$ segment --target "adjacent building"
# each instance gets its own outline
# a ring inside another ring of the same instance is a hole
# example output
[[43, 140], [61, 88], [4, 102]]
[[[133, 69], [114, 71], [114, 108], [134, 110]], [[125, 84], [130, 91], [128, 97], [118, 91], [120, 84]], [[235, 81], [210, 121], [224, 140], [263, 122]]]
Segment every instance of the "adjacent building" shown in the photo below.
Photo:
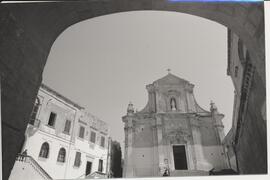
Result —
[[[242, 90], [244, 73], [245, 69], [245, 65], [247, 62], [248, 57], [247, 50], [240, 38], [234, 33], [229, 30], [228, 31], [228, 56], [227, 71], [227, 75], [231, 77], [234, 87], [234, 100], [233, 109], [232, 122], [232, 126], [228, 133], [223, 141], [224, 149], [227, 155], [230, 167], [236, 171], [238, 171], [236, 155], [235, 150], [236, 152], [235, 143], [235, 138], [239, 114], [239, 110], [241, 101], [241, 94]], [[248, 86], [251, 84], [247, 84]]]
[[122, 119], [125, 125], [125, 158], [124, 162], [123, 177], [135, 177], [158, 176], [162, 176], [167, 169], [171, 176], [192, 175], [208, 175], [208, 171], [212, 169], [219, 170], [228, 168], [228, 161], [222, 145], [224, 134], [222, 120], [224, 115], [218, 112], [217, 108], [212, 101], [210, 105], [210, 111], [205, 110], [199, 106], [194, 97], [193, 91], [194, 85], [189, 82], [170, 73], [166, 76], [146, 86], [148, 93], [148, 102], [145, 108], [138, 112], [134, 112], [133, 103], [128, 104], [127, 114]]
[[[235, 89], [232, 123], [232, 127], [223, 142], [226, 151], [232, 168], [242, 174], [250, 174], [267, 173], [267, 146], [266, 123], [266, 109], [265, 88], [258, 74], [247, 49], [243, 41], [239, 37], [238, 35], [230, 30], [228, 30], [228, 60], [227, 73], [231, 78]], [[254, 160], [251, 163], [250, 154], [252, 154]]]
[[[25, 133], [26, 139], [22, 151], [27, 150], [27, 155], [32, 157], [46, 173], [54, 179], [60, 179], [83, 178], [92, 173], [97, 171], [104, 174], [107, 174], [108, 144], [109, 140], [108, 133], [108, 127], [106, 123], [88, 112], [82, 107], [43, 84], [39, 90], [30, 120]], [[21, 173], [13, 173], [16, 175]], [[16, 162], [14, 167], [16, 167]]]

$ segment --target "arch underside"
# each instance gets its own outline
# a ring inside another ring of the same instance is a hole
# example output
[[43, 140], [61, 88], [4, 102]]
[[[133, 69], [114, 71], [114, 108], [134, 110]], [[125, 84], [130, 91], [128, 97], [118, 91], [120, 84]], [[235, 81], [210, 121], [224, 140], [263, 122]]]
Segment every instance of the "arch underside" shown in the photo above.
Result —
[[253, 63], [265, 89], [265, 60], [264, 27], [264, 2], [256, 3], [179, 3], [164, 0], [94, 0], [92, 1], [64, 2], [30, 3], [22, 4], [0, 4], [0, 70], [2, 93], [2, 115], [3, 159], [3, 179], [7, 179], [15, 161], [16, 153], [19, 152], [24, 139], [24, 134], [37, 93], [42, 80], [42, 73], [49, 53], [52, 45], [56, 38], [66, 29], [70, 26], [83, 20], [109, 14], [129, 11], [148, 10], [173, 11], [190, 14], [211, 20], [226, 26], [239, 36], [247, 48]]

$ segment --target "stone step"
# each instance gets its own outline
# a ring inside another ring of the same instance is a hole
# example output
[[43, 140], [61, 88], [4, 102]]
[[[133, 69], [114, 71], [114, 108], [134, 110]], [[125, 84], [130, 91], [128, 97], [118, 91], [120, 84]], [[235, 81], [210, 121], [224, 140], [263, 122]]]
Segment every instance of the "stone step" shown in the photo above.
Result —
[[208, 171], [196, 170], [175, 170], [170, 172], [170, 176], [176, 177], [177, 176], [205, 176], [209, 175], [209, 172]]

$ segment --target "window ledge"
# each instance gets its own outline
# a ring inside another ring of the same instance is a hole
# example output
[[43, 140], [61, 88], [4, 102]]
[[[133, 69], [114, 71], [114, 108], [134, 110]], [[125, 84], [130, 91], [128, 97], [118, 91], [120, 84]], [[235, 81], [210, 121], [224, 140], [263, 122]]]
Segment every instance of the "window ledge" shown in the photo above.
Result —
[[52, 129], [56, 129], [55, 128], [54, 126], [51, 126], [47, 124], [46, 126]]
[[77, 166], [73, 165], [73, 168], [78, 169], [81, 167], [79, 166]]
[[78, 136], [77, 139], [81, 140], [79, 141], [84, 141], [84, 138], [82, 138]]
[[106, 149], [105, 145], [104, 147], [100, 145], [98, 146], [102, 149]]
[[60, 165], [64, 165], [66, 163], [64, 162], [57, 161], [57, 164]]
[[45, 161], [49, 158], [47, 157], [48, 158], [44, 157], [40, 157], [39, 155], [38, 160]]
[[71, 133], [64, 131], [62, 133], [67, 135], [71, 135], [69, 134]]

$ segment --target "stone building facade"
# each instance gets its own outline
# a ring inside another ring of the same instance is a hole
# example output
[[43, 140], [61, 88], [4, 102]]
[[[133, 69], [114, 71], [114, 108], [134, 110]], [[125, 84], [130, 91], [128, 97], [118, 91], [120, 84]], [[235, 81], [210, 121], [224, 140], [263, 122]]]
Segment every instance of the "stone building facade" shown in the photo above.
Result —
[[194, 98], [193, 91], [194, 85], [170, 73], [168, 75], [146, 86], [148, 93], [148, 102], [145, 108], [139, 112], [135, 112], [132, 104], [130, 103], [127, 110], [127, 114], [122, 119], [125, 124], [125, 156], [123, 173], [123, 177], [134, 177], [161, 176], [167, 168], [171, 174], [178, 175], [185, 171], [189, 175], [193, 175], [197, 172], [207, 172], [213, 168], [217, 169], [224, 169], [228, 167], [227, 159], [221, 143], [224, 135], [222, 120], [224, 115], [218, 112], [217, 108], [214, 103], [211, 103], [210, 111], [206, 111], [199, 106]]
[[[25, 142], [21, 151], [27, 150], [27, 155], [31, 156], [53, 179], [60, 179], [83, 178], [92, 173], [97, 171], [105, 174], [107, 170], [108, 148], [109, 137], [108, 132], [108, 127], [106, 123], [88, 112], [82, 107], [63, 96], [47, 86], [42, 84], [39, 90], [30, 120], [25, 133]], [[20, 162], [16, 162], [9, 179], [24, 179], [21, 177], [33, 177], [33, 171], [24, 165], [20, 164]]]
[[[240, 39], [238, 35], [230, 30], [228, 30], [228, 56], [227, 75], [231, 77], [234, 87], [234, 99], [232, 123], [232, 127], [230, 131], [227, 135], [223, 143], [228, 155], [232, 168], [236, 169], [239, 172], [245, 174], [262, 174], [267, 173], [267, 144], [266, 121], [266, 95], [265, 88], [263, 84], [264, 83], [260, 78], [249, 51], [242, 40]], [[250, 161], [251, 155], [254, 160]]]

